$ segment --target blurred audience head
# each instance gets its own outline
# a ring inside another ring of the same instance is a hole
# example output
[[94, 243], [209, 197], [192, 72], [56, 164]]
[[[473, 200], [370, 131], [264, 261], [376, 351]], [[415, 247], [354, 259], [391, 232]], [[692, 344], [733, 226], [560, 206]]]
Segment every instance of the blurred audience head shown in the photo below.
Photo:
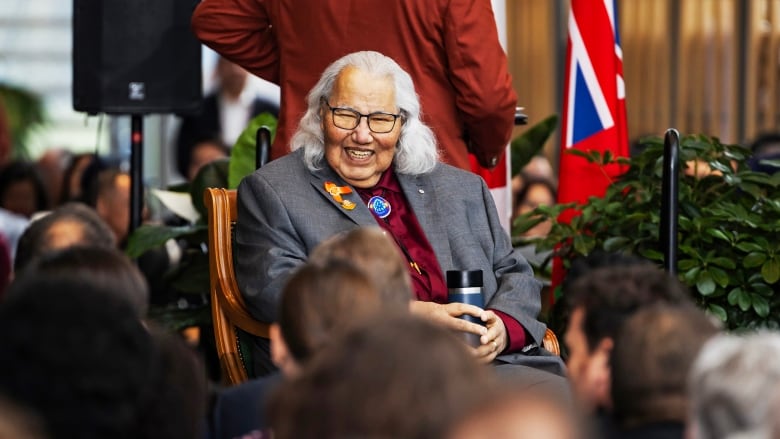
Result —
[[690, 413], [687, 436], [692, 439], [739, 438], [765, 438], [771, 427], [765, 420], [777, 417], [777, 412], [771, 412], [780, 379], [780, 362], [776, 361], [780, 354], [780, 334], [776, 332], [760, 332], [744, 335], [722, 334], [716, 335], [704, 345], [694, 363], [689, 377]]
[[63, 196], [63, 184], [65, 171], [72, 156], [67, 150], [56, 148], [52, 148], [43, 153], [36, 162], [35, 165], [38, 170], [46, 189], [48, 199], [50, 202], [50, 208], [53, 208], [60, 204]]
[[363, 273], [347, 261], [333, 260], [320, 265], [306, 264], [300, 267], [291, 277], [283, 288], [277, 324], [271, 326], [271, 352], [274, 363], [289, 377], [297, 374], [301, 365], [315, 352], [338, 333], [343, 331], [356, 318], [379, 313], [383, 308], [382, 298], [374, 285]]
[[379, 289], [385, 303], [385, 309], [406, 310], [414, 296], [407, 268], [407, 263], [392, 238], [388, 236], [378, 227], [361, 227], [345, 233], [338, 234], [325, 241], [316, 247], [309, 256], [309, 262], [316, 265], [320, 265], [333, 260], [342, 260], [347, 261], [362, 271], [374, 284]]
[[335, 339], [311, 358], [299, 376], [283, 383], [276, 389], [269, 404], [271, 424], [276, 439], [337, 438], [441, 438], [465, 408], [474, 392], [492, 382], [489, 369], [477, 363], [464, 344], [446, 329], [408, 314], [394, 314], [356, 324], [348, 333]]
[[27, 218], [31, 217], [37, 212], [47, 210], [49, 206], [48, 195], [41, 176], [35, 166], [31, 163], [20, 161], [12, 161], [0, 168], [0, 207]]
[[216, 160], [229, 157], [229, 150], [219, 139], [206, 139], [196, 143], [191, 149], [185, 175], [188, 181], [193, 181], [202, 167]]
[[[518, 192], [515, 200], [513, 218], [533, 210], [540, 206], [550, 206], [556, 204], [556, 190], [553, 181], [547, 178], [537, 177], [525, 177], [523, 185]], [[552, 226], [552, 222], [548, 220], [540, 223], [523, 233], [523, 236], [531, 237], [540, 236], [545, 236], [549, 233]]]
[[571, 310], [564, 338], [568, 353], [567, 366], [575, 395], [584, 410], [588, 412], [611, 408], [609, 355], [614, 345], [614, 339], [623, 321], [642, 307], [658, 302], [681, 303], [688, 301], [687, 290], [681, 283], [650, 262], [638, 264], [599, 268], [585, 273], [564, 290]]
[[174, 333], [152, 324], [149, 329], [159, 369], [158, 374], [150, 379], [155, 389], [155, 395], [144, 412], [140, 425], [143, 430], [140, 437], [151, 438], [182, 439], [200, 439], [204, 437], [203, 422], [206, 418], [208, 395], [208, 383], [206, 370], [199, 353], [184, 340], [178, 333]]
[[247, 71], [238, 65], [220, 56], [217, 61], [215, 72], [216, 77], [219, 83], [220, 90], [232, 99], [237, 99], [243, 91], [248, 79], [249, 75]]
[[0, 438], [5, 439], [48, 439], [42, 420], [34, 411], [20, 407], [19, 405], [0, 396]]
[[634, 430], [664, 423], [679, 424], [681, 431], [686, 419], [688, 402], [687, 377], [693, 362], [703, 344], [718, 332], [719, 328], [710, 317], [693, 304], [670, 304], [660, 303], [641, 309], [626, 320], [616, 336], [611, 357], [613, 415], [619, 427], [624, 430]]
[[18, 277], [9, 288], [7, 298], [0, 305], [0, 374], [0, 395], [21, 407], [39, 415], [50, 438], [123, 438], [144, 437], [137, 434], [144, 410], [149, 405], [158, 389], [154, 387], [152, 378], [158, 374], [150, 336], [137, 317], [130, 303], [85, 280], [76, 277], [42, 276], [31, 275]]
[[123, 248], [128, 235], [130, 222], [130, 203], [131, 179], [128, 173], [115, 168], [106, 168], [98, 171], [94, 180], [87, 184], [85, 192], [85, 201], [96, 210], [98, 214], [112, 230], [119, 245]]
[[749, 146], [753, 154], [748, 163], [751, 169], [758, 172], [763, 172], [772, 174], [780, 170], [780, 167], [766, 163], [762, 163], [762, 160], [780, 160], [780, 131], [773, 133], [766, 133], [757, 137]]
[[43, 254], [29, 264], [21, 275], [42, 276], [71, 277], [84, 280], [108, 293], [119, 297], [129, 302], [132, 306], [136, 316], [140, 319], [146, 318], [149, 304], [149, 290], [146, 280], [135, 264], [123, 253], [115, 248], [92, 246], [73, 246]]
[[586, 437], [581, 433], [578, 416], [570, 403], [541, 388], [507, 385], [503, 381], [500, 387], [496, 386], [489, 387], [481, 396], [473, 399], [471, 408], [456, 422], [447, 439], [539, 438], [550, 439], [578, 439]]
[[116, 248], [116, 241], [113, 233], [108, 226], [92, 208], [80, 203], [66, 203], [44, 216], [32, 222], [21, 236], [17, 245], [16, 257], [14, 261], [14, 270], [19, 272], [34, 259], [48, 252], [55, 250], [77, 245], [86, 245], [107, 248]]
[[82, 181], [86, 171], [94, 162], [99, 160], [95, 154], [89, 153], [75, 154], [70, 158], [69, 162], [65, 169], [63, 176], [61, 202], [62, 203], [74, 201], [84, 201], [84, 191]]

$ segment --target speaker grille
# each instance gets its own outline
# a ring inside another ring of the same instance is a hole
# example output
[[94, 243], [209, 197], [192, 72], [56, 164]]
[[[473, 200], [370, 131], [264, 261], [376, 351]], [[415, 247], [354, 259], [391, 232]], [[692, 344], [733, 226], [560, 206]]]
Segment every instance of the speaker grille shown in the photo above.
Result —
[[190, 17], [198, 0], [74, 0], [73, 43], [73, 109], [93, 113], [139, 114], [154, 113], [187, 113], [197, 111], [201, 101], [201, 46], [190, 30]]

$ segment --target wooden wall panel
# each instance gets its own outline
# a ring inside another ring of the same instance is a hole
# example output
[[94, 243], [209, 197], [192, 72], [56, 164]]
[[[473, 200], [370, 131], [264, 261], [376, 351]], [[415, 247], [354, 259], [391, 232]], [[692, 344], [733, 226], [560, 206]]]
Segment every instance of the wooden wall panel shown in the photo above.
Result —
[[[556, 10], [550, 1], [526, 0], [509, 0], [507, 4], [507, 24], [508, 52], [514, 88], [518, 95], [518, 105], [525, 108], [525, 113], [529, 116], [528, 127], [561, 110], [557, 95], [559, 89], [558, 80], [558, 59], [560, 47], [557, 24]], [[551, 157], [555, 154], [553, 142], [547, 142], [546, 153]], [[520, 135], [528, 126], [516, 128], [514, 136]]]

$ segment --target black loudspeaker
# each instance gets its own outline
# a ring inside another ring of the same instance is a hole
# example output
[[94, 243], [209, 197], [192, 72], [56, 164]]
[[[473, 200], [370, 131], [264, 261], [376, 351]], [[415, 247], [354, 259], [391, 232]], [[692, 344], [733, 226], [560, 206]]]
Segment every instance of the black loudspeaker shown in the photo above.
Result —
[[202, 99], [201, 56], [201, 45], [190, 29], [190, 17], [199, 0], [74, 0], [73, 17], [73, 106], [75, 110], [92, 113], [136, 114], [159, 113], [190, 113], [198, 110]]

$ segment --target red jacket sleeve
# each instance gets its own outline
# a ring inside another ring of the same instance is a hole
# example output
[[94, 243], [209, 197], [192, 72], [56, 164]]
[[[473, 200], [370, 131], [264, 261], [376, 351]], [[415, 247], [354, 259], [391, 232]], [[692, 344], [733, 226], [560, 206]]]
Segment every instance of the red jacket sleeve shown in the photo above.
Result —
[[507, 58], [500, 44], [493, 12], [489, 0], [452, 0], [450, 4], [444, 24], [444, 41], [451, 73], [451, 81], [456, 93], [456, 103], [465, 126], [470, 145], [470, 151], [474, 153], [483, 166], [492, 167], [491, 159], [502, 154], [510, 139], [514, 124], [514, 113], [518, 98], [512, 87], [512, 79], [508, 70]]
[[229, 60], [241, 66], [253, 74], [274, 83], [279, 83], [279, 53], [277, 41], [269, 17], [266, 0], [202, 0], [195, 9], [191, 22], [193, 32], [202, 43], [216, 51]]

